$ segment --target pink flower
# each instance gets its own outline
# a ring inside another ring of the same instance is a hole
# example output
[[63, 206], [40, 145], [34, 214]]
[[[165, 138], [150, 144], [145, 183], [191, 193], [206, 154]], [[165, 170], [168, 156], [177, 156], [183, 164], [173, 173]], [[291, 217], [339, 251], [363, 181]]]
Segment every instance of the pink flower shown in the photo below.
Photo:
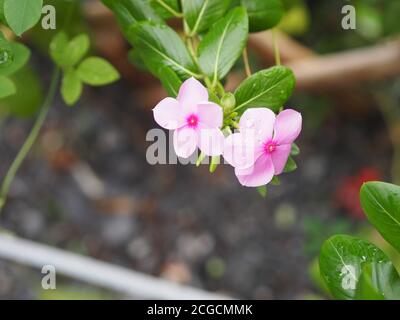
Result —
[[208, 101], [209, 97], [207, 89], [198, 81], [194, 78], [190, 78], [183, 83], [179, 91], [177, 99], [171, 98], [170, 97], [163, 100], [153, 109], [155, 121], [162, 127], [169, 130], [175, 130], [173, 138], [174, 148], [178, 156], [184, 158], [190, 157], [198, 147], [205, 154], [209, 156], [217, 156], [221, 154], [223, 150], [224, 136], [220, 129], [223, 123], [223, 113], [222, 108], [218, 105]]
[[300, 134], [302, 125], [302, 118], [300, 113], [290, 109], [283, 111], [277, 117], [270, 109], [264, 108], [254, 108], [246, 111], [241, 118], [239, 123], [240, 133], [233, 134], [226, 138], [224, 148], [224, 157], [227, 162], [235, 167], [235, 173], [241, 184], [250, 187], [256, 187], [268, 184], [274, 176], [282, 173], [291, 151], [291, 145]]

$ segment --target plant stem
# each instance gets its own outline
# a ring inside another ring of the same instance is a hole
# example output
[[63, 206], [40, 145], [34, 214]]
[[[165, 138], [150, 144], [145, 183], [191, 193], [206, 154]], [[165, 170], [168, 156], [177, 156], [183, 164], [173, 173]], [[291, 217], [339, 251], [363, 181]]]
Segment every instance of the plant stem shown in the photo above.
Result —
[[277, 37], [277, 33], [276, 29], [273, 29], [272, 31], [273, 45], [274, 49], [275, 61], [276, 65], [281, 65], [281, 60], [279, 46]]
[[162, 0], [156, 0], [157, 2], [173, 15], [176, 17], [181, 18], [183, 17], [183, 14], [176, 11], [167, 4]]
[[60, 69], [56, 68], [53, 73], [51, 82], [50, 87], [44, 102], [37, 118], [25, 142], [14, 160], [5, 176], [1, 187], [0, 194], [0, 214], [6, 202], [10, 187], [14, 179], [17, 172], [30, 151], [37, 138], [40, 131], [46, 118], [53, 101], [56, 91], [60, 76]]
[[251, 66], [250, 68], [248, 53], [247, 49], [246, 47], [243, 51], [243, 60], [245, 68], [246, 76], [249, 77], [252, 75]]

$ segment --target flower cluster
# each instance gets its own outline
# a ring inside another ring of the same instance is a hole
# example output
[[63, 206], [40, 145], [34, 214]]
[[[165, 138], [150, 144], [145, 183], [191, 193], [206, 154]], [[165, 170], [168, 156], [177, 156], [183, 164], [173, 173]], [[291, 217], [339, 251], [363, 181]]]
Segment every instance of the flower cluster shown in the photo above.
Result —
[[269, 108], [256, 108], [248, 109], [243, 113], [238, 124], [239, 132], [231, 134], [225, 137], [221, 129], [224, 118], [224, 113], [222, 107], [215, 103], [209, 101], [209, 95], [207, 90], [197, 79], [191, 78], [182, 83], [177, 99], [167, 98], [161, 101], [153, 110], [155, 121], [162, 127], [169, 130], [174, 130], [173, 141], [176, 154], [183, 158], [188, 158], [199, 148], [204, 155], [211, 156], [217, 156], [222, 155], [226, 161], [235, 168], [235, 174], [242, 185], [249, 187], [257, 187], [266, 185], [276, 176], [282, 173], [290, 154], [292, 145], [301, 132], [302, 118], [299, 112], [289, 109], [282, 112], [277, 116]]

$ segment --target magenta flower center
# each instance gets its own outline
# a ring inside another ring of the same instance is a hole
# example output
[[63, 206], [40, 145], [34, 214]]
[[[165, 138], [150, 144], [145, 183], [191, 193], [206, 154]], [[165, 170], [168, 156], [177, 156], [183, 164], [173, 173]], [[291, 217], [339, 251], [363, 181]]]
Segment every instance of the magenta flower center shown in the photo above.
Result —
[[199, 120], [197, 115], [193, 114], [188, 117], [187, 118], [187, 125], [192, 128], [196, 128], [198, 125]]
[[275, 152], [277, 146], [276, 142], [275, 142], [271, 140], [271, 141], [266, 142], [264, 145], [264, 149], [265, 153], [269, 154], [273, 154], [271, 153]]

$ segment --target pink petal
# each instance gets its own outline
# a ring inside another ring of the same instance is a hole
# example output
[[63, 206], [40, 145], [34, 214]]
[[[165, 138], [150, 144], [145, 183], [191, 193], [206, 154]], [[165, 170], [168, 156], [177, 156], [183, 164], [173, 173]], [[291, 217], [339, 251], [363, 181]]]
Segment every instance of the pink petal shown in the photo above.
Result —
[[241, 118], [239, 123], [240, 131], [242, 132], [245, 130], [254, 130], [255, 134], [260, 141], [260, 142], [264, 142], [272, 138], [273, 130], [276, 117], [273, 111], [269, 109], [265, 108], [252, 108], [245, 111]]
[[197, 132], [193, 129], [185, 126], [181, 128], [174, 131], [173, 139], [174, 147], [176, 153], [178, 157], [185, 158], [189, 158], [193, 154], [197, 147]]
[[259, 157], [253, 166], [249, 168], [245, 169], [240, 169], [236, 168], [235, 173], [239, 181], [243, 186], [252, 187], [256, 187], [263, 186], [269, 183], [272, 179], [274, 175], [274, 169], [271, 157], [266, 155], [262, 155], [264, 156]]
[[278, 144], [292, 144], [300, 134], [302, 127], [302, 117], [300, 113], [291, 109], [287, 109], [282, 112], [277, 116], [274, 130], [275, 134], [274, 139]]
[[202, 102], [197, 105], [198, 111], [197, 113], [199, 117], [199, 121], [204, 124], [211, 128], [219, 128], [222, 126], [223, 122], [223, 113], [222, 108], [218, 105], [214, 103], [210, 102]]
[[223, 151], [224, 141], [224, 136], [220, 129], [216, 128], [209, 128], [201, 127], [198, 131], [198, 145], [201, 151], [208, 156], [216, 156], [221, 155]]
[[190, 78], [183, 83], [179, 91], [177, 99], [183, 108], [185, 114], [196, 113], [197, 111], [197, 103], [202, 102], [208, 101], [208, 97], [209, 97], [207, 89], [197, 80], [194, 78]]
[[291, 146], [290, 144], [287, 144], [283, 145], [278, 145], [275, 150], [272, 154], [272, 161], [274, 166], [275, 174], [276, 175], [278, 175], [282, 173], [286, 164], [291, 151]]
[[236, 133], [229, 136], [225, 139], [223, 156], [226, 161], [231, 165], [236, 168], [242, 169], [252, 167], [257, 159], [257, 155], [256, 151], [257, 147], [255, 143], [255, 137], [250, 135], [248, 131], [243, 133]]
[[184, 118], [182, 114], [182, 110], [177, 100], [172, 98], [165, 98], [153, 109], [154, 117], [155, 121], [163, 128], [171, 130], [176, 129], [184, 125]]

